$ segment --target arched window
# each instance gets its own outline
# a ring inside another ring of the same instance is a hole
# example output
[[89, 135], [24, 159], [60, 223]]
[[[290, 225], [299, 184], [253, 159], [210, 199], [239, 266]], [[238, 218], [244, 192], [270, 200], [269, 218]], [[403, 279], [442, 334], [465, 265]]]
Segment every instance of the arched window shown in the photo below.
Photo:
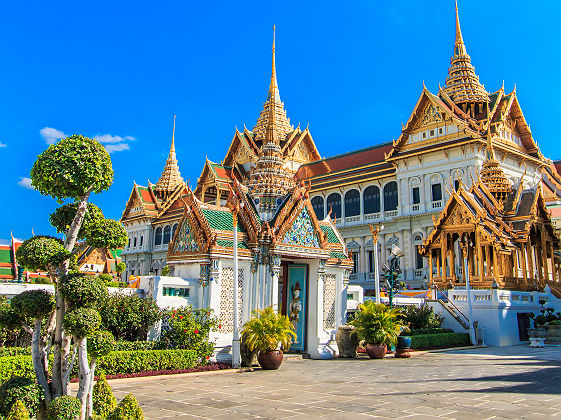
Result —
[[171, 237], [172, 239], [172, 241], [175, 236], [176, 231], [178, 226], [177, 222], [176, 224], [173, 225]]
[[162, 228], [160, 227], [158, 227], [155, 232], [155, 245], [161, 245], [162, 243]]
[[137, 245], [137, 237], [134, 237], [133, 242], [133, 247], [136, 247]]
[[323, 220], [325, 216], [324, 213], [324, 200], [322, 196], [317, 196], [313, 198], [312, 197], [311, 203], [317, 218], [320, 220]]
[[167, 244], [170, 242], [171, 228], [168, 224], [164, 229], [163, 240], [163, 244]]
[[360, 214], [360, 194], [358, 190], [353, 189], [345, 193], [345, 216], [347, 217], [356, 216]]
[[431, 186], [432, 197], [432, 201], [438, 201], [442, 200], [442, 184], [440, 183], [433, 183]]
[[370, 186], [365, 189], [364, 194], [364, 214], [379, 213], [380, 211], [380, 191], [379, 187], [375, 186]]
[[331, 213], [331, 217], [334, 218], [340, 219], [341, 217], [341, 195], [338, 193], [331, 193], [327, 198], [327, 211], [332, 210]]
[[141, 234], [140, 239], [140, 247], [144, 246], [143, 245], [143, 237]]
[[389, 211], [396, 210], [398, 206], [398, 193], [397, 182], [393, 181], [385, 185], [383, 189], [384, 201], [384, 211]]

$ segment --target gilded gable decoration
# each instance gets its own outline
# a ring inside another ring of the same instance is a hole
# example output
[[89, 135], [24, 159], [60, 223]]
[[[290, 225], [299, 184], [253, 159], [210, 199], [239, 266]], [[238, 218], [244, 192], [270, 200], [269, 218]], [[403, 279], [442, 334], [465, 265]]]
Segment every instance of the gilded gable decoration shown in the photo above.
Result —
[[422, 119], [421, 126], [422, 127], [436, 123], [442, 122], [443, 120], [441, 115], [434, 105], [430, 104], [424, 109], [422, 116], [421, 121]]
[[306, 207], [304, 207], [293, 223], [289, 231], [284, 236], [281, 242], [287, 244], [315, 247], [319, 247], [319, 243], [315, 231], [314, 227], [311, 221], [310, 213]]

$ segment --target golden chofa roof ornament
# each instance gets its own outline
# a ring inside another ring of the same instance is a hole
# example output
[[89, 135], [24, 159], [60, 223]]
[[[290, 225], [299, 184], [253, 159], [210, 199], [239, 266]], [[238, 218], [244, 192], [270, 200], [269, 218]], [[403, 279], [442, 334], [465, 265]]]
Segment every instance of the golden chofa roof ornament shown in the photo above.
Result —
[[487, 134], [487, 139], [486, 160], [483, 162], [480, 174], [480, 178], [497, 200], [504, 200], [509, 193], [511, 192], [512, 188], [502, 169], [496, 159], [492, 143], [490, 131]]
[[457, 0], [456, 1], [456, 30], [454, 51], [446, 80], [444, 91], [456, 104], [465, 103], [489, 102], [489, 95], [482, 84], [480, 83], [479, 78], [476, 74], [474, 67], [471, 63], [471, 59], [466, 50], [461, 31], [458, 11]]
[[170, 193], [180, 184], [185, 183], [180, 173], [176, 156], [174, 141], [175, 127], [175, 122], [176, 116], [174, 115], [172, 138], [170, 151], [163, 171], [159, 179], [154, 188], [154, 190], [159, 197], [163, 200]]
[[274, 112], [278, 134], [281, 139], [285, 139], [287, 134], [294, 130], [286, 113], [283, 102], [281, 102], [276, 73], [275, 52], [275, 25], [273, 31], [272, 60], [272, 69], [271, 80], [267, 98], [259, 117], [256, 122], [253, 128], [254, 141], [259, 145], [265, 140], [266, 129], [270, 111]]

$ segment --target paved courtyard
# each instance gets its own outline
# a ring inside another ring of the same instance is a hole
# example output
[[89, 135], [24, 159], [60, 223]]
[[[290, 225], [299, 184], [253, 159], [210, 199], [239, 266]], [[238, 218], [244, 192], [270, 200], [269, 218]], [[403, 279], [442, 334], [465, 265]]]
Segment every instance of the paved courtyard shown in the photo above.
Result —
[[434, 417], [464, 419], [507, 418], [525, 418], [538, 419], [561, 415], [561, 347], [548, 347], [544, 349], [531, 349], [526, 346], [479, 349], [439, 353], [428, 353], [407, 359], [388, 358], [382, 361], [365, 359], [316, 361], [306, 360], [285, 362], [279, 371], [273, 372], [260, 371], [204, 376], [147, 380], [139, 379], [134, 382], [112, 384], [116, 397], [121, 398], [127, 393], [133, 393], [141, 404], [147, 419], [173, 419], [210, 418], [216, 419], [273, 418], [311, 418], [322, 417], [344, 419], [375, 417], [389, 418], [428, 419]]

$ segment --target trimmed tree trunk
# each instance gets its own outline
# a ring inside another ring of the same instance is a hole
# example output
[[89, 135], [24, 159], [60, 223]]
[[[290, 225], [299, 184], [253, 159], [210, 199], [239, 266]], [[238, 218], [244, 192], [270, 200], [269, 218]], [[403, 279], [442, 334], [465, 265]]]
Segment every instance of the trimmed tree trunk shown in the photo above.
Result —
[[85, 420], [86, 416], [87, 400], [89, 388], [90, 369], [87, 357], [87, 340], [84, 336], [84, 338], [79, 339], [78, 350], [79, 374], [79, 387], [76, 398], [80, 400], [81, 406], [80, 420]]
[[52, 400], [52, 393], [49, 385], [47, 379], [44, 350], [42, 346], [41, 333], [41, 329], [42, 319], [37, 317], [34, 321], [34, 327], [32, 337], [31, 345], [32, 359], [34, 370], [38, 383], [43, 390], [47, 406]]
[[93, 390], [95, 375], [95, 371], [97, 358], [92, 356], [92, 360], [90, 370], [89, 389], [87, 399], [87, 417], [85, 418], [91, 418], [93, 413]]

